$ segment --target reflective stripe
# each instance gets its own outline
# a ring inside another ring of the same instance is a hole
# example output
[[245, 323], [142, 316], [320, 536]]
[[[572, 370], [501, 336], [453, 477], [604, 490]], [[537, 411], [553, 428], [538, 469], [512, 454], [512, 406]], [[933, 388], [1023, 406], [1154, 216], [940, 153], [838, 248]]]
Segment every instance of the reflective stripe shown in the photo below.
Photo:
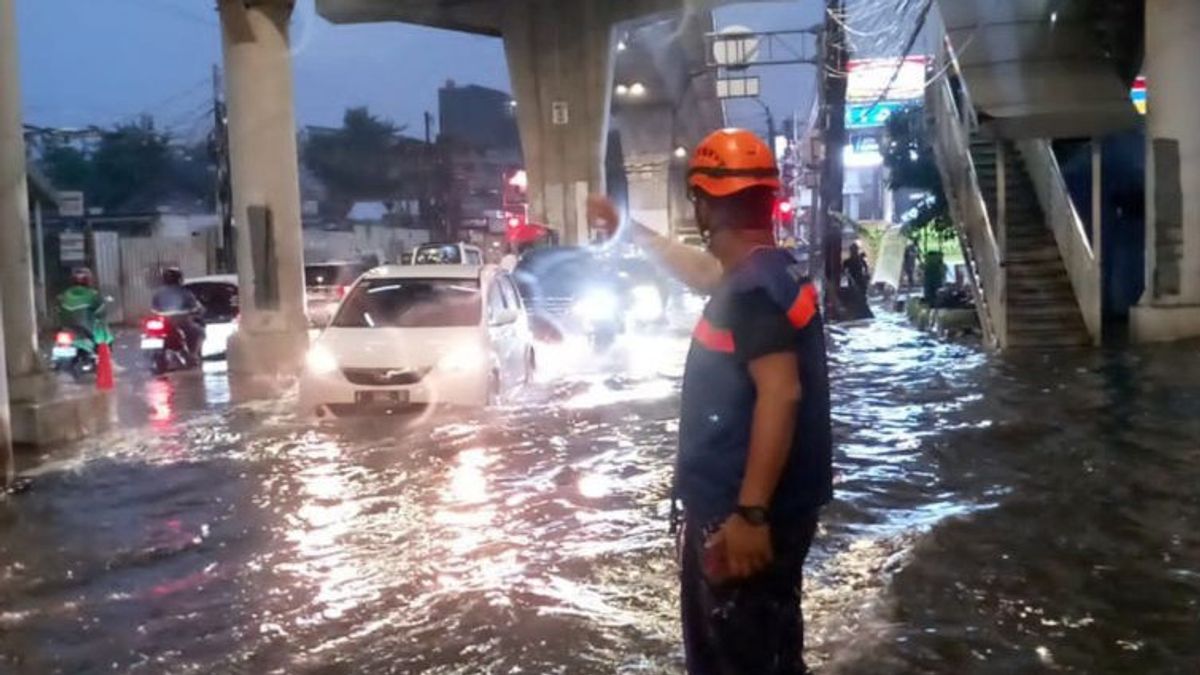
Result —
[[724, 353], [732, 353], [736, 350], [732, 331], [726, 330], [719, 330], [713, 327], [706, 318], [701, 318], [694, 331], [693, 336], [697, 343], [709, 350]]
[[817, 314], [819, 301], [817, 293], [812, 284], [805, 284], [800, 290], [796, 298], [787, 313], [788, 318], [797, 329], [801, 329], [807, 326]]

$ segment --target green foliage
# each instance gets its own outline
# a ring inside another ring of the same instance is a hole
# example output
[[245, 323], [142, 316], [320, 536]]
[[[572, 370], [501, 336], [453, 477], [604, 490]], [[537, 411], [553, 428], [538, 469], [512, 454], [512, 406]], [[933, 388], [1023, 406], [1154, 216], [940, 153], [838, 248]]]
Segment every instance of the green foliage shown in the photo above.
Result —
[[345, 212], [355, 200], [384, 200], [394, 198], [402, 189], [405, 171], [400, 132], [404, 129], [388, 121], [371, 115], [366, 107], [347, 109], [340, 129], [310, 134], [301, 150], [305, 164], [328, 189], [330, 202], [337, 204]]
[[170, 150], [168, 136], [155, 130], [152, 122], [144, 121], [136, 124], [123, 125], [104, 133], [92, 157], [93, 173], [87, 198], [90, 205], [103, 207], [106, 212], [122, 211], [133, 212], [154, 210], [169, 194]]
[[909, 189], [925, 193], [929, 196], [904, 216], [903, 228], [906, 235], [927, 250], [955, 236], [954, 226], [949, 214], [947, 201], [921, 107], [911, 106], [892, 114], [886, 122], [885, 139], [882, 150], [884, 164], [888, 171], [888, 184], [893, 189]]
[[57, 140], [50, 140], [42, 150], [41, 163], [47, 176], [57, 189], [74, 190], [87, 190], [92, 173], [92, 167], [89, 158], [83, 151]]
[[168, 135], [156, 129], [151, 119], [147, 118], [135, 123], [123, 124], [101, 132], [99, 141], [91, 146], [71, 145], [60, 139], [50, 138], [43, 142], [38, 162], [57, 189], [84, 191], [88, 207], [102, 207], [106, 213], [132, 213], [149, 212], [166, 203], [181, 202], [207, 209], [212, 208], [213, 179], [211, 158], [205, 144], [181, 148], [173, 146]]

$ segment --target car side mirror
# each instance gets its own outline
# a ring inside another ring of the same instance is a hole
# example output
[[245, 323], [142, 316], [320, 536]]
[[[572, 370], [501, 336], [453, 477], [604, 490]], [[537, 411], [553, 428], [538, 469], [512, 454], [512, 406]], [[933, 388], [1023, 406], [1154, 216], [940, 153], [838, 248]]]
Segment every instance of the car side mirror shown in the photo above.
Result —
[[518, 314], [517, 310], [509, 308], [509, 309], [498, 310], [494, 313], [491, 324], [494, 326], [501, 326], [511, 324], [516, 322], [518, 318]]

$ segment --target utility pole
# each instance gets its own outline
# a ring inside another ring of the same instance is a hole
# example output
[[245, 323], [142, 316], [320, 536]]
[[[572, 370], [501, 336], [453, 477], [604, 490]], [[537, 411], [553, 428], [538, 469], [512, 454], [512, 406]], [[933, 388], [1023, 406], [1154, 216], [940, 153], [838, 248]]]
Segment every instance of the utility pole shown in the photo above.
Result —
[[846, 144], [845, 111], [846, 106], [848, 47], [843, 26], [845, 19], [844, 0], [828, 0], [822, 44], [824, 68], [822, 74], [823, 162], [820, 185], [820, 207], [816, 213], [822, 238], [826, 285], [826, 315], [835, 319], [838, 314], [837, 295], [841, 280], [842, 262], [842, 223], [831, 214], [843, 212], [844, 167], [843, 150]]
[[212, 70], [213, 104], [214, 125], [210, 143], [210, 154], [216, 168], [214, 190], [214, 202], [219, 218], [218, 243], [218, 267], [221, 272], [231, 273], [236, 271], [236, 242], [233, 228], [231, 179], [227, 115], [220, 69], [214, 63]]

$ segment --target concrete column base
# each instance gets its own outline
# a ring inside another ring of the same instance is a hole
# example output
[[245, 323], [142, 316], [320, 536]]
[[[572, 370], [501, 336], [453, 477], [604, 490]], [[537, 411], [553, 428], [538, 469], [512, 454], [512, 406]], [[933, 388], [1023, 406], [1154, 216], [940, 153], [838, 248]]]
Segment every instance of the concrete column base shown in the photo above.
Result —
[[227, 357], [229, 373], [239, 375], [283, 375], [298, 374], [302, 369], [309, 345], [307, 330], [254, 333], [242, 330], [234, 334], [229, 341]]
[[38, 447], [75, 441], [107, 431], [116, 424], [115, 397], [110, 393], [84, 387], [59, 387], [50, 395], [10, 401], [10, 410], [13, 441], [15, 445]]
[[1141, 343], [1174, 341], [1200, 337], [1200, 305], [1162, 306], [1139, 305], [1132, 308], [1130, 319], [1131, 336], [1134, 342]]

